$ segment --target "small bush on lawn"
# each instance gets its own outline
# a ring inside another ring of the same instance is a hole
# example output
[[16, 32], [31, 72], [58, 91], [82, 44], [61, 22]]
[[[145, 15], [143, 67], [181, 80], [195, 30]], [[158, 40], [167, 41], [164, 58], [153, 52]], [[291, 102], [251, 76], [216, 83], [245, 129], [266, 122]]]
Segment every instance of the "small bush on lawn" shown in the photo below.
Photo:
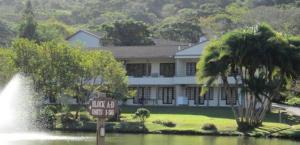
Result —
[[153, 123], [162, 125], [168, 127], [175, 127], [176, 125], [177, 124], [171, 121], [164, 121], [160, 120], [156, 120], [154, 121], [153, 122]]
[[135, 113], [134, 118], [138, 118], [143, 125], [144, 125], [144, 124], [146, 120], [146, 119], [150, 117], [150, 111], [148, 109], [144, 108], [138, 108], [136, 112]]
[[217, 127], [213, 124], [211, 123], [207, 123], [202, 126], [202, 130], [209, 131], [217, 131]]

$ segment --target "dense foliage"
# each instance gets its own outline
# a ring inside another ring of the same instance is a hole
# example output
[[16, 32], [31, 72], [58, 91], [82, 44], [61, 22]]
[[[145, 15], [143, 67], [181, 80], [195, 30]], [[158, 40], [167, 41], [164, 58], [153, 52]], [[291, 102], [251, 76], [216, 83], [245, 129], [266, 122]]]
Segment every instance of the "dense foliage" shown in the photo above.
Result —
[[[150, 33], [147, 26], [142, 22], [133, 21], [129, 21], [123, 20], [125, 21], [116, 21], [111, 24], [103, 24], [102, 26], [102, 30], [105, 31], [106, 35], [104, 39], [106, 39], [106, 41], [112, 41], [113, 45], [125, 46], [144, 45], [154, 45], [154, 43], [150, 38]], [[110, 42], [105, 42], [108, 43]]]
[[[273, 30], [270, 26], [264, 24], [256, 27], [247, 28], [233, 31], [226, 34], [219, 39], [211, 42], [207, 47], [197, 66], [198, 70], [198, 76], [200, 84], [205, 84], [209, 86], [214, 84], [214, 81], [220, 79], [222, 81], [226, 91], [225, 92], [229, 94], [228, 90], [231, 84], [241, 87], [243, 96], [242, 103], [238, 102], [237, 107], [232, 104], [237, 123], [240, 129], [247, 129], [261, 125], [263, 119], [269, 107], [271, 102], [280, 92], [285, 86], [287, 80], [296, 80], [300, 72], [300, 50], [299, 46], [300, 39], [296, 37], [282, 35], [282, 34]], [[235, 80], [233, 84], [228, 81], [227, 77], [231, 76]]]
[[[212, 38], [216, 36], [220, 36], [224, 33], [239, 27], [249, 26], [264, 22], [271, 24], [276, 30], [287, 33], [296, 34], [300, 34], [299, 12], [300, 0], [180, 0], [149, 0], [145, 1], [137, 0], [115, 0], [111, 1], [105, 0], [83, 0], [79, 1], [69, 0], [31, 0], [31, 2], [36, 22], [43, 23], [44, 21], [65, 24], [70, 28], [74, 27], [78, 29], [88, 29], [94, 31], [99, 31], [100, 25], [105, 24], [112, 23], [116, 21], [131, 20], [136, 22], [141, 21], [152, 27], [149, 31], [156, 37], [162, 37], [167, 39], [194, 42], [199, 35], [205, 34]], [[2, 23], [0, 23], [0, 30], [6, 30], [4, 35], [0, 35], [1, 45], [8, 44], [12, 40], [4, 36], [15, 36], [9, 34], [16, 34], [20, 29], [19, 23], [22, 21], [24, 24], [24, 12], [26, 8], [26, 2], [19, 0], [0, 0], [0, 15]], [[44, 26], [37, 26], [37, 30], [38, 34], [46, 34], [51, 36], [41, 36], [42, 41], [52, 39], [61, 29], [44, 29]], [[174, 33], [176, 32], [183, 34], [179, 39]], [[192, 33], [189, 31], [196, 28], [197, 32]], [[167, 28], [176, 28], [176, 31], [171, 31]]]
[[26, 39], [19, 39], [13, 42], [12, 48], [14, 56], [13, 61], [19, 71], [30, 77], [33, 81], [35, 90], [49, 99], [52, 103], [63, 97], [72, 97], [76, 98], [78, 103], [84, 103], [91, 92], [96, 89], [113, 94], [114, 97], [119, 98], [126, 96], [127, 88], [127, 79], [122, 64], [116, 61], [111, 53], [106, 51], [95, 50], [89, 51], [78, 48], [74, 48], [64, 43], [58, 43], [55, 41], [43, 42], [38, 44], [33, 41], [30, 41]]

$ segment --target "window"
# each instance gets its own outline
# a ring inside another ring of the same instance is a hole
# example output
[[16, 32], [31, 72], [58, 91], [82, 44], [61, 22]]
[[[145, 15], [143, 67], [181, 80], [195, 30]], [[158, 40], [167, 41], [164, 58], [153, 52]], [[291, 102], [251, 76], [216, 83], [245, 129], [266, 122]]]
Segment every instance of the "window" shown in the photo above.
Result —
[[195, 91], [199, 90], [195, 87], [187, 87], [186, 90], [186, 96], [187, 96], [189, 100], [195, 100], [195, 99], [197, 95], [196, 94], [197, 92]]
[[130, 76], [139, 77], [146, 76], [150, 76], [151, 72], [151, 64], [147, 63], [148, 64], [128, 64], [126, 65], [127, 75]]
[[134, 99], [134, 103], [137, 104], [137, 103], [140, 104], [145, 104], [143, 103], [150, 99], [151, 93], [151, 88], [149, 87], [138, 87], [134, 90], [136, 90], [136, 95]]
[[186, 64], [186, 75], [189, 76], [194, 76], [196, 73], [196, 62], [189, 62], [187, 63]]
[[187, 87], [186, 90], [186, 96], [187, 96], [189, 100], [194, 100], [194, 104], [204, 104], [204, 96], [199, 95], [201, 94], [201, 87], [197, 88], [199, 87]]
[[223, 86], [221, 89], [221, 100], [226, 100], [227, 97], [225, 88]]
[[210, 87], [208, 91], [205, 95], [205, 99], [208, 100], [214, 100], [214, 88], [212, 87]]
[[160, 75], [164, 76], [165, 77], [173, 77], [175, 74], [175, 64], [173, 63], [161, 63], [160, 66]]
[[161, 87], [163, 88], [159, 88], [159, 98], [163, 100], [163, 104], [172, 104], [173, 102], [174, 97], [175, 93], [174, 92], [174, 88], [172, 87]]

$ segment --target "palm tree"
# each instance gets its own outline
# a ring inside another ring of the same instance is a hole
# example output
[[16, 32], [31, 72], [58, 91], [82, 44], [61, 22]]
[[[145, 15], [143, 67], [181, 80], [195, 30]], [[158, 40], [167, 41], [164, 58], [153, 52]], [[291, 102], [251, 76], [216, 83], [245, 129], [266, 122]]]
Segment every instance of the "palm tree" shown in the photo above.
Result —
[[[231, 96], [229, 90], [232, 85], [237, 86], [242, 89], [242, 100], [235, 106], [231, 100], [231, 104], [236, 121], [240, 130], [245, 130], [256, 127], [262, 124], [262, 121], [269, 107], [274, 96], [278, 95], [286, 80], [289, 79], [295, 79], [300, 71], [300, 52], [299, 45], [300, 39], [288, 39], [292, 37], [285, 36], [280, 33], [276, 32], [269, 26], [265, 24], [263, 24], [256, 27], [241, 29], [230, 32], [221, 37], [219, 40], [214, 40], [208, 45], [200, 59], [197, 66], [197, 74], [199, 83], [209, 86], [213, 84], [216, 80], [221, 79], [227, 96]], [[235, 80], [235, 84], [229, 84], [228, 79], [231, 75]]]

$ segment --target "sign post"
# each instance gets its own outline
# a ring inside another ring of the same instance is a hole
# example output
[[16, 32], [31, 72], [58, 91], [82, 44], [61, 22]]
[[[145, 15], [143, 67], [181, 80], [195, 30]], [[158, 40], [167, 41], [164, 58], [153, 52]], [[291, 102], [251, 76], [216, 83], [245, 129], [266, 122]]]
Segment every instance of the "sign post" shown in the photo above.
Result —
[[113, 99], [108, 97], [107, 98], [105, 93], [98, 93], [94, 95], [90, 101], [89, 101], [87, 110], [92, 116], [97, 117], [97, 127], [96, 138], [97, 144], [95, 145], [105, 145], [105, 120], [110, 117], [112, 117], [115, 115], [117, 108], [117, 102]]

